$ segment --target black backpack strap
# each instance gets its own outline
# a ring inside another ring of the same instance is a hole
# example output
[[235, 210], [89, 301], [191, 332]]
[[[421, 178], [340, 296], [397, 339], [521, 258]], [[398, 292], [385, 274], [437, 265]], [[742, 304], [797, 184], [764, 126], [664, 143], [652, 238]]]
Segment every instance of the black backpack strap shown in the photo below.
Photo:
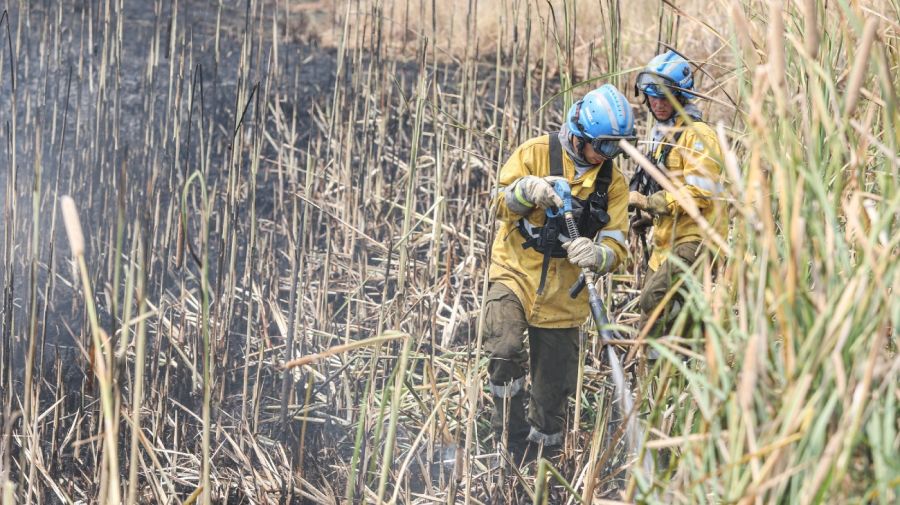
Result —
[[554, 256], [553, 251], [558, 248], [560, 243], [559, 239], [560, 227], [560, 220], [548, 218], [544, 226], [541, 230], [541, 236], [543, 244], [543, 255], [539, 285], [537, 291], [537, 295], [543, 294], [544, 289], [550, 261], [550, 259]]
[[551, 257], [549, 253], [545, 252], [542, 262], [541, 268], [541, 272], [539, 284], [536, 293], [538, 296], [542, 295], [544, 290], [550, 259]]
[[[646, 173], [642, 167], [638, 167], [629, 183], [629, 189], [632, 191], [637, 191], [647, 196], [653, 194], [662, 189], [659, 184]], [[659, 168], [664, 176], [668, 176], [665, 167], [668, 156], [673, 148], [679, 141], [683, 130], [679, 129], [674, 135], [671, 142], [667, 142], [663, 144], [658, 157], [654, 157], [651, 152], [648, 155], [654, 165]], [[666, 139], [664, 138], [659, 141], [663, 143]]]
[[666, 161], [668, 156], [672, 149], [678, 142], [683, 132], [683, 129], [679, 129], [674, 135], [671, 143], [667, 143], [663, 145], [659, 158], [656, 161], [656, 165], [659, 166], [660, 164], [664, 165]]
[[516, 225], [518, 230], [525, 240], [522, 245], [522, 248], [525, 249], [533, 248], [537, 251], [539, 249], [541, 244], [540, 235], [536, 236], [532, 236], [530, 232], [526, 227], [524, 223], [525, 218], [521, 218]]
[[[538, 296], [543, 293], [550, 260], [554, 256], [553, 251], [558, 247], [559, 241], [558, 237], [559, 231], [559, 224], [557, 220], [548, 218], [544, 226], [541, 231], [543, 245], [543, 258], [539, 286], [537, 290]], [[550, 176], [564, 177], [562, 157], [562, 147], [557, 133], [553, 133], [548, 134], [549, 152]]]
[[602, 165], [595, 181], [594, 192], [601, 196], [607, 195], [612, 179], [612, 174], [613, 164], [611, 160], [607, 160]]
[[562, 157], [562, 147], [557, 133], [553, 133], [548, 134], [549, 146], [550, 176], [564, 176]]

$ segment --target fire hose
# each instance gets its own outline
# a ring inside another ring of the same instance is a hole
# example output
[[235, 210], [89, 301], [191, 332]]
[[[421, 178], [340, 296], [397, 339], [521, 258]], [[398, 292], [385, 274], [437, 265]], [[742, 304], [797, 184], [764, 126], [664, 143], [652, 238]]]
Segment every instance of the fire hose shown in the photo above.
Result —
[[[589, 268], [585, 267], [575, 284], [569, 290], [570, 297], [575, 299], [586, 286], [588, 290], [588, 300], [593, 323], [600, 337], [600, 342], [606, 349], [621, 414], [626, 423], [627, 441], [631, 453], [636, 455], [643, 436], [636, 420], [634, 409], [634, 401], [625, 378], [623, 367], [611, 342], [615, 339], [616, 333], [611, 329], [606, 308], [595, 286], [596, 273]], [[554, 219], [563, 216], [570, 239], [574, 240], [580, 236], [573, 214], [571, 189], [567, 181], [558, 178], [553, 184], [554, 189], [563, 201], [562, 208], [547, 208], [546, 213], [548, 219]], [[583, 360], [579, 365], [579, 384], [583, 375]], [[580, 349], [584, 350], [584, 340], [582, 336], [579, 343]]]

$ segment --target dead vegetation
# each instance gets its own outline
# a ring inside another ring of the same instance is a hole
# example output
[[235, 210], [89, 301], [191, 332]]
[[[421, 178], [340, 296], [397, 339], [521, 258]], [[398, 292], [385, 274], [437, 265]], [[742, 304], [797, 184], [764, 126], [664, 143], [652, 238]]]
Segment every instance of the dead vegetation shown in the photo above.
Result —
[[[648, 502], [893, 503], [900, 491], [896, 334], [898, 273], [898, 15], [897, 1], [842, 3], [758, 1], [668, 3], [601, 1], [529, 1], [163, 2], [9, 2], [0, 25], [3, 211], [0, 474], [1, 503], [603, 503], [600, 499]], [[630, 71], [654, 53], [658, 38], [695, 56], [706, 71], [698, 84], [711, 96], [704, 106], [722, 139], [734, 222], [721, 272], [686, 281], [690, 311], [705, 322], [674, 339], [649, 344], [633, 331], [636, 266], [630, 265], [601, 283], [629, 357], [650, 344], [665, 357], [653, 368], [637, 360], [634, 390], [647, 437], [639, 454], [626, 454], [599, 344], [589, 337], [580, 412], [561, 459], [520, 468], [495, 464], [477, 321], [493, 229], [488, 203], [497, 169], [518, 141], [556, 128], [564, 102], [601, 81], [630, 86]]]

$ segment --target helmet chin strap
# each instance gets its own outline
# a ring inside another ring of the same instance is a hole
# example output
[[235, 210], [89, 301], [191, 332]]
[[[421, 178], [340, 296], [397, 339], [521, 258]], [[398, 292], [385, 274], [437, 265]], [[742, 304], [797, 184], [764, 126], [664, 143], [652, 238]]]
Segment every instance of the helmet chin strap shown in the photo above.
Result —
[[577, 139], [578, 143], [577, 151], [579, 156], [582, 160], [587, 161], [585, 153], [585, 149], [586, 143], [583, 138], [577, 136], [573, 134], [570, 139], [573, 145], [576, 145], [575, 139]]

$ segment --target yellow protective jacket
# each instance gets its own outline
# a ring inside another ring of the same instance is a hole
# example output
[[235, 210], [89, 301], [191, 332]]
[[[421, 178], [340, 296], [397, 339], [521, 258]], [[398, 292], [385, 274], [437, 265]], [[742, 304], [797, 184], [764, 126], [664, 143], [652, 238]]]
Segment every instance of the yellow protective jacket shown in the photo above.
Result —
[[[667, 174], [680, 196], [692, 199], [704, 217], [722, 238], [726, 238], [728, 227], [727, 209], [721, 198], [722, 156], [720, 146], [713, 130], [705, 123], [697, 121], [687, 126], [680, 117], [672, 128], [667, 132], [657, 147], [654, 157], [658, 159], [665, 144], [671, 143], [677, 131], [682, 133], [664, 161]], [[703, 242], [706, 235], [696, 221], [686, 213], [673, 194], [666, 191], [665, 195], [670, 215], [657, 215], [654, 220], [654, 249], [648, 265], [655, 272], [664, 262], [666, 257], [675, 245], [690, 242]]]
[[[567, 258], [551, 258], [542, 295], [536, 295], [540, 280], [543, 255], [533, 248], [523, 249], [525, 238], [517, 228], [517, 221], [523, 217], [511, 211], [506, 205], [504, 189], [519, 178], [528, 175], [543, 177], [550, 175], [549, 148], [548, 136], [544, 135], [527, 141], [518, 147], [500, 171], [499, 178], [500, 193], [493, 198], [493, 204], [500, 227], [493, 243], [489, 278], [491, 282], [500, 282], [512, 290], [521, 301], [529, 325], [544, 328], [570, 328], [580, 326], [589, 314], [587, 288], [574, 300], [570, 298], [568, 291], [578, 278], [582, 270], [569, 262]], [[608, 190], [608, 213], [611, 221], [600, 232], [601, 243], [607, 246], [615, 253], [617, 266], [626, 256], [628, 186], [618, 167], [613, 167], [611, 180]], [[593, 190], [601, 165], [593, 167], [577, 178], [574, 163], [563, 148], [562, 158], [564, 176], [570, 182], [573, 198], [586, 199]], [[534, 226], [543, 226], [546, 217], [544, 208], [535, 207], [526, 217]]]

